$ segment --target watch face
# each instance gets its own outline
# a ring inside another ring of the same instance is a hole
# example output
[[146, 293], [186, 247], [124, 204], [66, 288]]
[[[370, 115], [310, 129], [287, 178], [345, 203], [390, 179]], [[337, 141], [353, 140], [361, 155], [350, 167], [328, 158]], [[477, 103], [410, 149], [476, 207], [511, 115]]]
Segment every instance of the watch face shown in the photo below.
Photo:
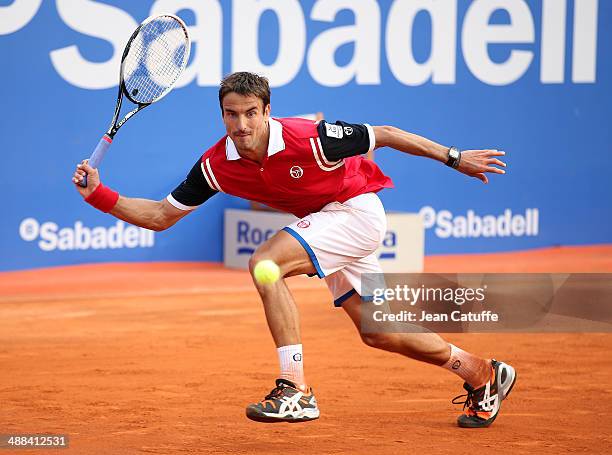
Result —
[[461, 157], [461, 153], [458, 148], [453, 146], [454, 147], [449, 148], [448, 153], [448, 159], [446, 163], [446, 165], [454, 168], [458, 167], [460, 158]]

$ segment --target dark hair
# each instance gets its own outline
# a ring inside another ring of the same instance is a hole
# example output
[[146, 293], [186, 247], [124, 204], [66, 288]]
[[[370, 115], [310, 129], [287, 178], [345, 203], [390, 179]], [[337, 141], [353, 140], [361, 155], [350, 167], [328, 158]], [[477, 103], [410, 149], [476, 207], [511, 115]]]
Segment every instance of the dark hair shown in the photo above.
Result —
[[236, 72], [225, 77], [221, 82], [219, 90], [219, 104], [223, 113], [223, 107], [222, 102], [224, 97], [229, 93], [234, 92], [242, 96], [254, 95], [262, 100], [264, 109], [270, 102], [270, 92], [269, 83], [267, 78], [250, 72]]

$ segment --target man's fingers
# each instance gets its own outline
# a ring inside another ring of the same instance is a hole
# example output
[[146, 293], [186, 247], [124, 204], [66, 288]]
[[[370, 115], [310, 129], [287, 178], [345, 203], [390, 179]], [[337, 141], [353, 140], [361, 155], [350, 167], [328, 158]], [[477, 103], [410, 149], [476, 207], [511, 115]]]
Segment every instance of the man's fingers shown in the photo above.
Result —
[[465, 163], [459, 166], [464, 166], [462, 172], [480, 180], [485, 184], [490, 183], [486, 173], [505, 174], [506, 163], [494, 157], [504, 156], [506, 152], [492, 149], [485, 149], [483, 150], [472, 150], [464, 151]]
[[[87, 175], [93, 173], [98, 172], [88, 164], [90, 160], [86, 159], [78, 163], [75, 170], [72, 179], [71, 177], [72, 182], [76, 185], [81, 185]], [[79, 191], [83, 191], [85, 188], [79, 188]]]
[[84, 179], [87, 175], [95, 172], [96, 170], [89, 165], [87, 159], [80, 162], [82, 163], [77, 164], [76, 169], [73, 175], [72, 180], [73, 184], [78, 184], [82, 183]]
[[479, 174], [475, 174], [474, 177], [480, 179], [478, 180], [484, 181], [482, 182], [486, 184], [488, 183], [488, 179], [486, 175], [483, 173], [477, 173]]
[[488, 166], [490, 167], [486, 167], [484, 172], [487, 172], [499, 174], [504, 174], [507, 172], [503, 169], [502, 169], [494, 167]]
[[470, 155], [481, 156], [483, 155], [488, 156], [503, 156], [506, 154], [505, 151], [494, 149], [481, 149], [479, 150], [465, 150], [461, 153]]
[[493, 164], [498, 165], [503, 167], [507, 167], [506, 163], [501, 161], [501, 160], [495, 158], [491, 158], [487, 160], [486, 159], [486, 164]]
[[78, 170], [83, 171], [83, 172], [88, 174], [94, 171], [95, 169], [90, 166], [85, 160], [82, 164], [80, 164], [77, 166]]

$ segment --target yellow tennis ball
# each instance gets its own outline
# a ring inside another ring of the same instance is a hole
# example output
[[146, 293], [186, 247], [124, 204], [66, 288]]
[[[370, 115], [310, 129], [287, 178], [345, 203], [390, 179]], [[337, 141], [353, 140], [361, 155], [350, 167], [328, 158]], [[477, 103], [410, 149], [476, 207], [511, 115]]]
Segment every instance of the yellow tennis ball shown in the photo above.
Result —
[[254, 271], [254, 275], [255, 279], [258, 283], [263, 285], [272, 284], [278, 280], [280, 276], [280, 270], [278, 266], [274, 261], [270, 260], [263, 260], [258, 262], [255, 266]]

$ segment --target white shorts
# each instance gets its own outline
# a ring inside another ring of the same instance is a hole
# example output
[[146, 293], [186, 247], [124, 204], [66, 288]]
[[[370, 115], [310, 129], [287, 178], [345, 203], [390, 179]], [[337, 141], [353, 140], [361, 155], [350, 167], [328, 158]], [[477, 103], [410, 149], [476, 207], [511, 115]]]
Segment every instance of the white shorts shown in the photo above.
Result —
[[323, 207], [320, 212], [313, 213], [287, 226], [283, 229], [297, 239], [308, 253], [320, 278], [324, 278], [334, 298], [334, 305], [339, 307], [348, 298], [356, 292], [361, 296], [361, 273], [383, 273], [375, 253], [386, 233], [386, 216], [382, 203], [375, 193], [366, 193], [350, 199], [343, 203], [333, 202]]

